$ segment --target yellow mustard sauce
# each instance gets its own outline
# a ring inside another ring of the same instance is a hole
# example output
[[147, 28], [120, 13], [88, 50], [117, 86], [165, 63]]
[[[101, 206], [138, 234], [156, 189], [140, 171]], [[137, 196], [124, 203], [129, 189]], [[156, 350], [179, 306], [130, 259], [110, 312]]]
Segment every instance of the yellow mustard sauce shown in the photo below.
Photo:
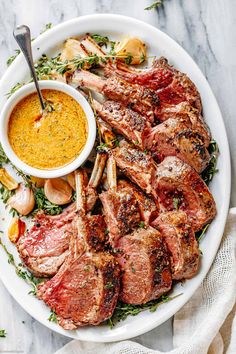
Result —
[[55, 90], [46, 89], [41, 91], [47, 103], [50, 103], [50, 109], [42, 115], [39, 100], [36, 93], [31, 94], [19, 102], [13, 110], [10, 117], [8, 128], [8, 133], [9, 141], [14, 151], [19, 158], [30, 166], [40, 169], [53, 169], [61, 167], [73, 161], [79, 154], [83, 148], [86, 142], [88, 134], [87, 120], [84, 111], [77, 101], [65, 93]]

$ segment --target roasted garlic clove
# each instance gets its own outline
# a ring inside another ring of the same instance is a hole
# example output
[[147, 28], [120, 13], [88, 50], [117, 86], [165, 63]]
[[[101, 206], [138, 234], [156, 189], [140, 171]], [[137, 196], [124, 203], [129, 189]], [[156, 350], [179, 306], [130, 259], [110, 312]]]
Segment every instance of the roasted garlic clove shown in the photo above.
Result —
[[30, 176], [30, 180], [32, 181], [35, 186], [35, 187], [40, 188], [44, 187], [45, 181], [45, 179], [33, 176]]
[[14, 178], [10, 176], [8, 172], [3, 168], [0, 168], [0, 181], [8, 190], [12, 190], [17, 189], [18, 185], [18, 182], [14, 180]]
[[66, 176], [67, 180], [67, 181], [74, 191], [76, 190], [75, 180], [75, 176], [73, 171], [72, 173], [71, 173]]
[[7, 204], [19, 212], [19, 214], [23, 215], [27, 215], [34, 209], [35, 203], [34, 195], [32, 190], [24, 185], [24, 183], [20, 183], [19, 187], [17, 188], [16, 193], [9, 198], [7, 202]]
[[55, 204], [60, 205], [66, 204], [70, 202], [72, 197], [72, 188], [69, 184], [68, 182], [61, 178], [57, 178], [53, 179], [50, 179], [46, 180], [44, 187], [44, 191], [46, 196], [49, 201]]
[[146, 55], [147, 57], [146, 50], [146, 45], [140, 39], [133, 37], [125, 37], [124, 39], [119, 42], [117, 42], [114, 48], [116, 55], [120, 56], [124, 56], [124, 58], [119, 58], [119, 60], [126, 61], [130, 55], [130, 60], [129, 64], [137, 65], [140, 64], [146, 60]]
[[10, 225], [8, 229], [8, 235], [9, 239], [12, 243], [16, 243], [20, 237], [21, 236], [24, 234], [26, 227], [26, 226], [25, 222], [18, 218], [13, 218]]

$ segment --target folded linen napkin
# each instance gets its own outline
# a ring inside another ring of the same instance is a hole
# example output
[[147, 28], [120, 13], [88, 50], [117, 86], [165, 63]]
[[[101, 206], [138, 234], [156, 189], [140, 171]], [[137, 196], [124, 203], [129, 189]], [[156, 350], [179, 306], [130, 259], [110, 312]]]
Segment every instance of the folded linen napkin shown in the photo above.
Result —
[[[236, 298], [236, 208], [232, 208], [229, 212], [228, 218], [223, 238], [214, 262], [209, 272], [200, 287], [188, 303], [174, 316], [173, 331], [173, 341], [174, 349], [165, 353], [176, 354], [236, 354], [236, 308], [235, 304]], [[115, 343], [97, 343], [83, 342], [74, 340], [58, 351], [55, 354], [90, 354], [94, 353], [99, 354], [162, 354], [162, 351], [150, 349], [139, 344], [135, 340]], [[143, 339], [147, 334], [139, 337], [139, 341]], [[155, 335], [154, 338], [150, 338], [152, 344], [155, 340]]]

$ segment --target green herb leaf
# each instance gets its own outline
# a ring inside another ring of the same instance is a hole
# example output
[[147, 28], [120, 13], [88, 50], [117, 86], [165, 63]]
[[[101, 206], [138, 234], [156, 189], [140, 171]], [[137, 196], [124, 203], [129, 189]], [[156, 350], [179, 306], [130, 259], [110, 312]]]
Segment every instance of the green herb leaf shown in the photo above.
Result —
[[25, 280], [27, 284], [29, 284], [32, 288], [32, 290], [28, 293], [31, 294], [36, 295], [37, 291], [37, 285], [41, 283], [44, 280], [40, 278], [37, 278], [32, 274], [23, 268], [23, 266], [21, 263], [17, 265], [15, 261], [14, 256], [8, 251], [6, 246], [5, 246], [0, 237], [0, 245], [6, 253], [8, 258], [8, 263], [12, 265], [15, 269], [17, 275], [21, 278]]
[[119, 301], [118, 302], [114, 312], [107, 322], [109, 324], [110, 328], [112, 328], [119, 322], [124, 320], [129, 316], [135, 316], [142, 312], [143, 311], [148, 310], [151, 312], [155, 312], [160, 305], [167, 302], [171, 301], [176, 298], [183, 294], [178, 294], [178, 295], [171, 297], [170, 297], [166, 295], [162, 295], [159, 299], [151, 301], [145, 304], [140, 305], [136, 305], [126, 304]]
[[144, 221], [140, 221], [139, 226], [141, 228], [145, 228], [145, 222]]
[[125, 58], [125, 63], [128, 65], [130, 65], [132, 61], [133, 57], [131, 54], [127, 53], [127, 56]]
[[0, 337], [3, 337], [1, 338], [6, 337], [6, 331], [4, 329], [0, 329]]
[[195, 233], [195, 236], [198, 242], [199, 244], [201, 240], [205, 234], [210, 224], [207, 224], [202, 230]]
[[52, 203], [46, 198], [43, 188], [37, 188], [39, 189], [35, 189], [34, 193], [35, 201], [36, 206], [34, 212], [36, 212], [39, 210], [43, 210], [46, 214], [53, 215], [57, 215], [61, 213], [62, 213], [63, 209], [62, 207]]
[[111, 289], [115, 286], [110, 282], [106, 283], [104, 287], [106, 288], [104, 289]]
[[8, 67], [9, 66], [12, 64], [12, 63], [20, 53], [20, 51], [21, 50], [17, 49], [13, 51], [15, 52], [15, 54], [8, 58], [7, 63], [6, 61]]
[[163, 5], [164, 0], [159, 0], [161, 1], [157, 1], [152, 4], [144, 9], [145, 10], [149, 10], [156, 9]]
[[54, 310], [51, 310], [50, 317], [49, 315], [48, 321], [52, 322], [57, 323], [57, 319], [56, 314]]
[[177, 210], [179, 209], [179, 199], [176, 197], [174, 197], [173, 200], [174, 209]]
[[107, 46], [110, 42], [109, 38], [107, 36], [103, 36], [98, 34], [92, 34], [91, 36], [101, 48], [103, 46], [107, 47]]
[[39, 33], [41, 34], [45, 32], [51, 28], [52, 28], [52, 23], [48, 23], [44, 26], [46, 27]]
[[208, 165], [204, 171], [202, 172], [201, 176], [204, 181], [208, 186], [210, 182], [211, 182], [214, 176], [218, 171], [217, 167], [216, 169], [217, 163], [217, 161], [219, 153], [219, 149], [216, 141], [214, 140], [212, 140], [208, 148], [209, 152], [211, 155], [211, 159]]

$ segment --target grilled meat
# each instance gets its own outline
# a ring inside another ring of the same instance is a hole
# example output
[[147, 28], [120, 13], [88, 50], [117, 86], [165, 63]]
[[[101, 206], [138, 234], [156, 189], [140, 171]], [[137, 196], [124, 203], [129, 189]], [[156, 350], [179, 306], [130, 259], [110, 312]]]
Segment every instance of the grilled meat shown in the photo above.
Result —
[[[161, 235], [158, 231], [148, 225], [152, 214], [157, 212], [155, 204], [147, 197], [130, 183], [123, 180], [116, 182], [116, 166], [114, 158], [111, 155], [108, 160], [107, 170], [109, 190], [100, 195], [103, 205], [109, 232], [109, 240], [114, 249], [117, 259], [122, 271], [121, 278], [121, 290], [120, 297], [123, 302], [134, 304], [141, 304], [158, 297], [170, 289], [172, 283], [169, 262], [169, 255], [167, 251]], [[143, 216], [145, 222], [140, 224]], [[150, 207], [149, 211], [146, 210]]]
[[119, 239], [117, 246], [117, 260], [120, 265], [122, 273], [121, 278], [121, 287], [120, 298], [123, 302], [131, 304], [142, 304], [157, 298], [170, 290], [172, 282], [169, 264], [169, 256], [161, 234], [150, 226], [145, 229], [140, 228], [136, 230], [131, 234], [124, 236]]
[[120, 101], [126, 106], [130, 106], [133, 110], [145, 115], [150, 122], [154, 122], [154, 111], [155, 107], [159, 104], [159, 100], [157, 94], [153, 91], [147, 88], [135, 84], [131, 84], [118, 77], [114, 76], [111, 77], [106, 80], [101, 79], [100, 77], [87, 71], [81, 70], [74, 73], [72, 80], [72, 84], [83, 87], [84, 86], [90, 88], [103, 94], [108, 98], [115, 101]]
[[192, 130], [192, 123], [188, 116], [183, 114], [177, 118], [170, 118], [166, 121], [152, 128], [149, 123], [144, 117], [128, 108], [124, 107], [121, 103], [112, 101], [106, 101], [103, 105], [94, 100], [94, 104], [97, 111], [102, 118], [104, 120], [121, 134], [128, 140], [142, 150], [148, 150], [152, 152], [154, 158], [159, 162], [163, 160], [165, 156], [177, 156], [195, 169], [199, 173], [203, 171], [209, 162], [210, 156], [208, 151], [205, 146], [204, 138], [198, 133]]
[[199, 266], [199, 262], [200, 258], [197, 240], [196, 241], [195, 235], [191, 227], [188, 222], [186, 213], [179, 211], [173, 211], [171, 212], [161, 213], [156, 220], [152, 222], [152, 226], [159, 230], [164, 238], [171, 256], [170, 257], [171, 261], [172, 277], [175, 280], [188, 279], [193, 277], [197, 273]]
[[72, 231], [71, 223], [75, 215], [75, 204], [66, 209], [62, 214], [55, 216], [46, 215], [41, 212], [37, 214], [34, 220], [34, 226], [20, 238], [17, 244], [17, 248], [21, 258], [26, 266], [37, 276], [50, 276], [55, 274], [63, 263], [68, 253], [68, 246]]
[[165, 106], [175, 106], [182, 102], [188, 102], [191, 106], [196, 107], [200, 113], [202, 109], [200, 95], [194, 83], [189, 79], [187, 75], [182, 73], [169, 65], [167, 59], [162, 57], [154, 61], [152, 67], [145, 70], [136, 70], [122, 63], [118, 62], [116, 64], [110, 63], [106, 66], [105, 71], [106, 76], [116, 75], [129, 82], [144, 86], [156, 91], [160, 100], [160, 106], [157, 107], [156, 112], [157, 118], [161, 117], [160, 111], [161, 112]]
[[153, 128], [146, 130], [144, 140], [144, 147], [153, 153], [153, 156], [157, 162], [161, 162], [166, 156], [176, 156], [191, 166], [200, 174], [207, 166], [210, 160], [210, 155], [200, 134], [192, 130], [190, 121], [187, 116], [177, 119], [171, 118]]
[[[50, 216], [40, 212], [35, 217], [34, 224], [19, 240], [17, 244], [18, 251], [22, 259], [31, 272], [38, 276], [46, 277], [55, 275], [68, 254], [69, 242], [72, 231], [72, 222], [76, 215], [76, 208], [74, 203], [61, 214], [56, 216]], [[98, 154], [95, 162], [93, 171], [89, 182], [86, 188], [87, 201], [87, 210], [91, 211], [97, 199], [97, 194], [96, 189], [101, 179], [107, 156], [104, 154]], [[90, 222], [94, 227], [90, 233], [88, 242], [96, 250], [102, 250], [105, 242], [104, 235], [99, 232], [105, 229], [105, 224], [102, 216], [91, 215]]]
[[146, 129], [150, 128], [150, 124], [145, 117], [134, 111], [126, 107], [119, 102], [109, 100], [102, 104], [95, 100], [94, 101], [94, 106], [96, 110], [100, 117], [120, 134], [122, 134], [126, 139], [135, 144], [141, 149], [145, 149], [144, 144], [145, 133]]
[[79, 326], [90, 325], [97, 325], [111, 316], [116, 305], [119, 292], [119, 280], [120, 272], [119, 267], [113, 256], [108, 253], [102, 252], [94, 252], [87, 242], [88, 234], [93, 231], [86, 215], [86, 195], [83, 171], [78, 171], [76, 175], [77, 209], [77, 215], [73, 225], [73, 232], [70, 241], [69, 255], [57, 274], [51, 279], [39, 287], [37, 296], [41, 299], [54, 310], [57, 316], [58, 323], [65, 329], [73, 330]]
[[191, 224], [195, 231], [199, 230], [213, 219], [216, 213], [216, 209], [214, 200], [207, 186], [195, 171], [189, 166], [176, 157], [171, 156], [167, 157], [157, 166], [152, 157], [131, 147], [128, 143], [123, 142], [120, 147], [115, 148], [112, 152], [118, 166], [127, 176], [143, 190], [145, 190], [147, 194], [151, 194], [160, 204], [163, 211], [170, 211], [175, 209], [174, 199], [178, 199], [178, 207], [187, 214]]
[[100, 194], [100, 199], [103, 205], [104, 213], [109, 233], [109, 243], [114, 247], [115, 247], [119, 238], [129, 233], [136, 228], [137, 228], [141, 220], [140, 215], [138, 203], [135, 196], [131, 185], [120, 182], [117, 187], [116, 172], [116, 167], [115, 162], [112, 156], [108, 158], [107, 169], [107, 176], [109, 188], [108, 190]]
[[174, 119], [186, 119], [186, 116], [191, 122], [192, 130], [196, 131], [197, 132], [201, 135], [202, 139], [203, 140], [206, 147], [208, 147], [211, 139], [211, 136], [209, 128], [203, 118], [199, 110], [193, 107], [187, 102], [182, 102], [176, 105], [170, 105], [162, 106], [162, 107], [158, 109], [158, 119], [160, 122], [164, 122], [170, 118]]

